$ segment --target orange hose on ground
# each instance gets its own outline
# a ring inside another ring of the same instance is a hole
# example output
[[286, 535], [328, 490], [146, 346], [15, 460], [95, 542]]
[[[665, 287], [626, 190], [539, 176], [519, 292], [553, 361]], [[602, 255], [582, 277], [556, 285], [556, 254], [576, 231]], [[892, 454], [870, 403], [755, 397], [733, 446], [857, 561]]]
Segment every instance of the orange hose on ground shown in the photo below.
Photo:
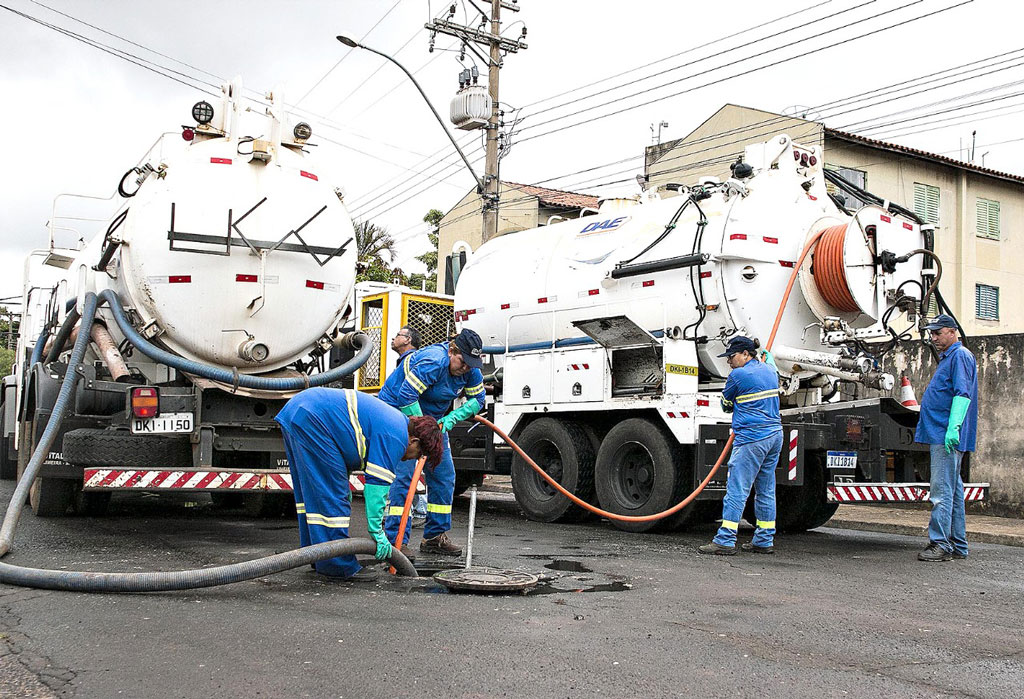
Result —
[[[397, 535], [395, 544], [401, 550], [408, 519], [412, 504], [421, 475], [425, 465], [426, 457], [421, 457], [417, 462], [405, 501]], [[396, 569], [392, 566], [389, 571], [392, 575], [396, 573]]]
[[[728, 454], [735, 436], [730, 434], [721, 454], [709, 473], [693, 492], [678, 504], [662, 512], [643, 516], [630, 516], [609, 512], [580, 499], [561, 485], [537, 464], [503, 431], [490, 421], [477, 414], [473, 419], [489, 427], [510, 446], [549, 484], [572, 502], [590, 512], [609, 519], [627, 522], [649, 522], [659, 520], [677, 513], [691, 503], [711, 480]], [[764, 348], [769, 350], [773, 344], [792, 289], [804, 259], [816, 242], [820, 240], [825, 232], [833, 229], [826, 229], [815, 234], [809, 239], [795, 264], [784, 294], [769, 339]], [[411, 504], [411, 492], [406, 504], [406, 514]], [[402, 536], [400, 528], [399, 541]], [[403, 514], [403, 528], [405, 518]]]

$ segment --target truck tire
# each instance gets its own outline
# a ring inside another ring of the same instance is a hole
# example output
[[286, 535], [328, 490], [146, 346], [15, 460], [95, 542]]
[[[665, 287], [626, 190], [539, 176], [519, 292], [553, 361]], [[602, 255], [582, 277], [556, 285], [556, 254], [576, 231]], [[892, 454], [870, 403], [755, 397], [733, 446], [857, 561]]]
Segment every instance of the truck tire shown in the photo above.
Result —
[[193, 466], [191, 447], [186, 437], [159, 437], [131, 434], [127, 432], [101, 429], [77, 429], [64, 434], [62, 449], [64, 459], [69, 463], [79, 466], [90, 466], [140, 468], [187, 469]]
[[832, 517], [838, 508], [838, 503], [827, 502], [824, 469], [824, 456], [819, 454], [808, 454], [804, 476], [804, 487], [795, 490], [794, 495], [798, 502], [794, 504], [793, 517], [787, 517], [779, 523], [780, 530], [787, 532], [802, 532], [822, 526]]
[[[670, 508], [682, 499], [680, 491], [687, 481], [682, 475], [680, 452], [677, 444], [656, 424], [644, 418], [630, 418], [613, 427], [603, 439], [596, 461], [595, 474], [597, 495], [603, 509], [622, 515], [639, 516], [654, 514]], [[638, 532], [661, 530], [682, 526], [693, 509], [692, 504], [678, 514], [659, 521], [637, 523], [612, 520], [613, 525], [625, 531]]]
[[[516, 440], [519, 446], [550, 475], [566, 489], [587, 502], [594, 501], [594, 452], [590, 439], [578, 423], [554, 418], [541, 418], [529, 424]], [[512, 464], [512, 487], [517, 503], [529, 519], [540, 522], [578, 521], [586, 517], [587, 512], [560, 494], [538, 475], [519, 455], [515, 453]]]
[[471, 486], [475, 485], [478, 487], [482, 485], [485, 475], [481, 472], [456, 472], [453, 497], [457, 497], [465, 493]]

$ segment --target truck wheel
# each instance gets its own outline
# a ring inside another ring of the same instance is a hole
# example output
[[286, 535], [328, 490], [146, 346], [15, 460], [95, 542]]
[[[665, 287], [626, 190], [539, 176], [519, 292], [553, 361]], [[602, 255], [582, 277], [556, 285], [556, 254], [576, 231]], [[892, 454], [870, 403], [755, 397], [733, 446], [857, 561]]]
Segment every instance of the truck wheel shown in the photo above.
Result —
[[475, 485], [478, 487], [482, 485], [484, 478], [484, 474], [480, 472], [457, 472], [455, 477], [454, 492], [453, 497], [458, 497], [467, 491], [471, 486]]
[[[597, 456], [595, 471], [597, 495], [603, 509], [619, 514], [634, 516], [650, 515], [666, 510], [683, 499], [680, 490], [686, 480], [680, 476], [678, 447], [660, 427], [646, 419], [634, 418], [623, 421], [612, 428], [604, 438]], [[613, 525], [625, 531], [640, 532], [682, 526], [692, 510], [692, 504], [676, 515], [659, 521], [638, 523], [612, 520]]]
[[30, 504], [35, 514], [40, 517], [59, 517], [65, 515], [74, 503], [76, 492], [76, 481], [69, 479], [40, 477], [36, 479], [30, 490], [29, 498]]
[[[540, 466], [567, 490], [585, 501], [592, 502], [594, 498], [594, 452], [589, 438], [578, 423], [552, 418], [541, 418], [529, 424], [517, 439], [519, 446]], [[555, 490], [528, 465], [519, 455], [515, 453], [512, 464], [512, 486], [517, 503], [529, 519], [540, 522], [577, 521], [585, 517], [587, 513]]]
[[258, 493], [244, 496], [244, 506], [245, 513], [253, 518], [267, 519], [283, 517], [286, 513], [289, 503], [295, 500], [290, 493], [286, 494], [276, 493]]
[[179, 437], [160, 437], [141, 435], [134, 435], [124, 431], [97, 429], [78, 429], [66, 433], [63, 438], [62, 452], [65, 460], [73, 465], [88, 466], [141, 468], [186, 469], [193, 467], [191, 447], [187, 439]]
[[779, 522], [779, 530], [789, 532], [801, 532], [821, 526], [831, 518], [838, 508], [838, 503], [828, 503], [826, 495], [824, 468], [824, 458], [820, 455], [809, 455], [804, 474], [804, 487], [789, 489], [793, 495], [792, 514]]
[[77, 515], [89, 517], [101, 517], [106, 514], [112, 495], [111, 491], [78, 491], [75, 497], [74, 508]]

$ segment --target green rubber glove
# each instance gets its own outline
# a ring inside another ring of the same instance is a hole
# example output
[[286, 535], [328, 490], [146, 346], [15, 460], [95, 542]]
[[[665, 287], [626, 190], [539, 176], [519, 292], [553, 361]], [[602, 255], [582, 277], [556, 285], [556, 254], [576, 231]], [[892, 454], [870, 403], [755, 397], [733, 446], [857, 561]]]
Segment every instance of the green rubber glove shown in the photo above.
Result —
[[390, 486], [377, 484], [366, 484], [364, 490], [364, 499], [368, 530], [371, 536], [377, 543], [376, 559], [383, 560], [390, 558], [392, 551], [392, 547], [383, 530], [384, 513]]
[[947, 454], [952, 453], [955, 448], [959, 445], [960, 439], [960, 429], [965, 418], [971, 402], [969, 398], [962, 396], [954, 396], [951, 405], [949, 420], [944, 440], [944, 447]]
[[477, 413], [479, 409], [479, 404], [477, 400], [473, 399], [467, 401], [457, 408], [456, 408], [442, 418], [438, 423], [441, 428], [442, 432], [448, 432], [458, 422], [471, 417]]
[[724, 412], [728, 413], [732, 413], [734, 408], [733, 402], [725, 400], [727, 399], [721, 398], [721, 406]]
[[422, 416], [423, 414], [421, 407], [418, 401], [407, 406], [400, 408], [400, 411], [407, 416], [411, 417], [416, 416]]
[[773, 367], [778, 372], [778, 367], [774, 358], [773, 353], [766, 349], [761, 349], [761, 360], [765, 363]]

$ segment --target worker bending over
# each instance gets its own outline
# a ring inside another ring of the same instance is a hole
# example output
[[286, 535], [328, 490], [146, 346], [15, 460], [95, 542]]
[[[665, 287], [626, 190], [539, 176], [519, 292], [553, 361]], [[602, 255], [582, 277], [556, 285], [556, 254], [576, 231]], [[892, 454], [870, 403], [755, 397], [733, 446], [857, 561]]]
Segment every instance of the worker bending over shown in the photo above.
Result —
[[[455, 472], [447, 433], [457, 422], [470, 418], [486, 406], [481, 371], [482, 342], [478, 334], [465, 328], [452, 342], [430, 345], [406, 356], [395, 371], [389, 376], [379, 394], [380, 399], [410, 416], [426, 415], [439, 422], [443, 435], [443, 455], [437, 465], [424, 471], [427, 487], [427, 515], [420, 552], [459, 556], [463, 550], [450, 541], [447, 532], [451, 526], [451, 513], [455, 482]], [[402, 542], [396, 541], [402, 510], [414, 471], [414, 461], [406, 461], [400, 465], [390, 491], [388, 515], [385, 522], [385, 529], [389, 540], [403, 547], [403, 553], [410, 554], [405, 547], [409, 534], [408, 528]], [[467, 400], [461, 406], [445, 414], [452, 401], [463, 394]]]
[[751, 543], [741, 546], [744, 550], [767, 554], [774, 553], [773, 542], [776, 512], [775, 476], [783, 441], [781, 424], [778, 374], [770, 354], [763, 352], [769, 364], [758, 360], [755, 355], [760, 343], [747, 337], [739, 336], [731, 339], [725, 352], [717, 356], [727, 358], [732, 369], [722, 392], [722, 404], [725, 411], [733, 413], [732, 423], [734, 442], [728, 465], [727, 490], [724, 498], [722, 524], [712, 542], [698, 548], [702, 554], [735, 555], [737, 531], [752, 485], [755, 490], [754, 508], [756, 520], [756, 529]]
[[[442, 455], [440, 428], [435, 420], [423, 417], [409, 418], [373, 396], [351, 390], [319, 387], [305, 390], [288, 401], [275, 418], [282, 430], [293, 486], [301, 546], [348, 538], [351, 506], [349, 473], [361, 469], [366, 475], [364, 494], [368, 531], [378, 544], [376, 558], [383, 560], [391, 556], [391, 546], [382, 529], [386, 497], [399, 463], [425, 456], [428, 464], [437, 464]], [[376, 570], [362, 569], [353, 554], [315, 562], [316, 572], [329, 576], [360, 580], [376, 579]]]

